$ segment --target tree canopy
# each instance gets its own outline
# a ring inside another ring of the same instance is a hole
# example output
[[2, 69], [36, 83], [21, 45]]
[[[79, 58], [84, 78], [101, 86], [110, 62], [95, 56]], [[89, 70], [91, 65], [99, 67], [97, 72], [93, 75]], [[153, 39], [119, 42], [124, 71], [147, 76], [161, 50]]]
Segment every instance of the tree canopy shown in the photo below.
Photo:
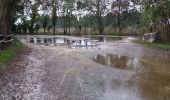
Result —
[[[157, 31], [155, 32], [165, 33], [162, 35], [168, 36], [168, 40], [170, 37], [170, 0], [1, 0], [0, 7], [1, 14], [0, 15], [2, 22], [0, 25], [0, 34], [8, 34], [12, 31], [16, 33], [31, 34], [36, 34], [41, 28], [44, 29], [44, 35], [48, 29], [48, 34], [52, 28], [51, 33], [56, 34], [61, 31], [58, 31], [62, 29], [63, 34], [68, 35], [72, 33], [77, 34], [99, 34], [122, 33], [130, 33], [133, 31], [123, 31], [129, 29], [135, 30], [140, 29], [145, 30], [140, 32], [141, 34], [144, 32], [150, 32]], [[71, 30], [75, 29], [75, 31]]]

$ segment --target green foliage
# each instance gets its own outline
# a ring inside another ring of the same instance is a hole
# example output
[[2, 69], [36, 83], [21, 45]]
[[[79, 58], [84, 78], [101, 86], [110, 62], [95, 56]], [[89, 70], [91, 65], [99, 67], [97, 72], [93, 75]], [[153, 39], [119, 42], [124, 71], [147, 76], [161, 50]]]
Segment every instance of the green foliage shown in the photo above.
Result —
[[30, 13], [31, 20], [30, 21], [29, 32], [30, 30], [31, 34], [35, 32], [34, 31], [35, 25], [38, 19], [39, 15], [38, 10], [39, 4], [37, 3], [33, 4], [31, 7], [31, 12], [33, 13]]
[[[39, 1], [35, 0], [34, 4], [33, 1], [27, 0], [27, 3], [23, 2], [17, 6], [17, 12], [15, 17], [13, 17], [13, 23], [17, 18], [21, 18], [21, 23], [17, 25], [19, 26], [12, 25], [13, 30], [16, 31], [17, 29], [17, 33], [26, 33], [29, 28], [31, 35], [36, 29], [37, 33], [40, 28], [44, 28], [44, 31], [48, 30], [49, 31], [52, 27], [53, 29], [53, 33], [55, 33], [56, 28], [63, 28], [65, 35], [70, 35], [68, 34], [67, 34], [70, 28], [74, 27], [77, 29], [80, 27], [87, 29], [91, 29], [91, 33], [102, 33], [99, 31], [104, 31], [104, 28], [108, 29], [107, 32], [110, 32], [114, 30], [110, 28], [114, 28], [115, 31], [119, 31], [119, 33], [123, 33], [120, 31], [123, 31], [127, 29], [127, 33], [132, 31], [128, 31], [128, 29], [132, 29], [133, 33], [140, 28], [145, 32], [147, 27], [148, 31], [166, 31], [170, 32], [170, 24], [169, 27], [167, 22], [170, 17], [170, 0], [111, 0], [111, 2], [106, 2], [108, 1], [103, 2], [103, 0], [42, 0]], [[41, 11], [42, 9], [43, 14], [39, 14], [40, 9]], [[162, 26], [160, 30], [159, 26]], [[84, 11], [87, 13], [82, 13]], [[44, 15], [49, 15], [47, 16]], [[30, 18], [29, 20], [27, 19]]]
[[118, 36], [122, 34], [123, 33], [113, 32], [108, 35]]
[[36, 23], [35, 28], [37, 32], [38, 35], [38, 32], [41, 27], [42, 26], [38, 23]]
[[140, 39], [141, 40], [135, 40], [134, 42], [148, 47], [153, 48], [163, 49], [167, 49], [170, 50], [170, 44], [168, 43], [161, 43], [157, 42], [153, 43], [145, 42]]
[[86, 6], [83, 2], [79, 1], [77, 1], [77, 9], [79, 10], [80, 9], [84, 9]]
[[166, 44], [156, 43], [152, 43], [154, 44], [149, 44], [153, 47], [163, 49], [170, 49], [170, 44]]
[[[154, 27], [158, 26], [158, 25], [162, 27], [169, 27], [168, 26], [168, 21], [170, 17], [170, 0], [155, 0], [157, 1], [153, 0], [155, 1], [149, 2], [149, 3], [145, 1], [145, 4], [143, 5], [144, 7], [144, 12], [143, 17], [145, 21], [145, 24], [148, 28], [148, 26], [152, 28], [152, 30], [157, 31], [161, 31], [163, 30], [158, 30], [155, 28], [154, 30]], [[167, 30], [166, 28], [164, 29]], [[168, 30], [170, 31], [169, 28]], [[163, 29], [165, 28], [161, 28]]]

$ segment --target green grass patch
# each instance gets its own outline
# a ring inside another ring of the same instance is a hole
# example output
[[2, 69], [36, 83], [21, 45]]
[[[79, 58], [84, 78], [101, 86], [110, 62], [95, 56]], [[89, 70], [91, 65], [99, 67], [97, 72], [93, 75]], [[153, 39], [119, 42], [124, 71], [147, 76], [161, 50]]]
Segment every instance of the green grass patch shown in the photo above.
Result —
[[18, 49], [22, 48], [22, 44], [19, 40], [15, 40], [14, 44], [14, 48]]
[[0, 68], [5, 68], [6, 65], [10, 63], [8, 62], [10, 62], [12, 58], [16, 56], [17, 52], [21, 47], [22, 49], [22, 43], [20, 41], [16, 40], [15, 40], [13, 44], [10, 45], [8, 49], [1, 51], [0, 52]]
[[14, 57], [16, 54], [16, 52], [12, 50], [3, 50], [5, 51], [1, 51], [0, 54], [0, 65], [3, 69], [5, 66], [5, 65], [9, 63], [10, 59]]
[[121, 36], [122, 34], [123, 33], [113, 32], [108, 34], [110, 35], [117, 36]]
[[163, 49], [168, 50], [166, 49], [170, 50], [170, 43], [161, 43], [157, 42], [153, 43], [145, 42], [140, 39], [139, 40], [135, 40], [134, 42], [148, 47], [160, 49]]

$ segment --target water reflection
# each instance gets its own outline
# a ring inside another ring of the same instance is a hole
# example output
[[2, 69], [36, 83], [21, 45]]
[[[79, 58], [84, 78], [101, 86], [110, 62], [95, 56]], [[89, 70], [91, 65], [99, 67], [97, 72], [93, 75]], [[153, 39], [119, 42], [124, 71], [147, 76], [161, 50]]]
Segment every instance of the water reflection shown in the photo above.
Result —
[[116, 41], [121, 40], [124, 38], [122, 37], [116, 37], [102, 36], [92, 36], [91, 39], [95, 40], [99, 40], [99, 42], [108, 42], [108, 43]]
[[98, 55], [94, 57], [94, 60], [99, 63], [103, 65], [105, 65], [121, 69], [133, 69], [137, 70], [138, 69], [140, 64], [139, 65], [139, 60], [136, 58], [125, 56], [116, 55], [110, 54], [105, 54], [101, 55]]
[[71, 48], [90, 48], [88, 47], [92, 48], [91, 47], [93, 48], [94, 45], [94, 47], [99, 45], [98, 44], [96, 41], [94, 41], [86, 39], [82, 39], [76, 38], [72, 40], [70, 37], [70, 41], [68, 38], [68, 40], [64, 38], [31, 38], [27, 41], [29, 41], [29, 43], [41, 44], [45, 44], [47, 46], [51, 44], [52, 45], [59, 45], [57, 44], [62, 45], [67, 45]]
[[[109, 89], [110, 90], [105, 92], [102, 100], [111, 100], [115, 98], [115, 100], [139, 100], [141, 97], [145, 99], [143, 100], [170, 100], [170, 71], [168, 66], [170, 65], [170, 62], [166, 62], [165, 60], [164, 64], [156, 64], [159, 62], [157, 61], [147, 59], [146, 61], [145, 57], [139, 59], [137, 58], [132, 57], [124, 56], [109, 54], [101, 54], [103, 55], [98, 55], [94, 57], [94, 60], [99, 63], [103, 65], [104, 65], [120, 69], [133, 71], [136, 72], [133, 77], [132, 77], [128, 80], [133, 84], [132, 86], [134, 87], [125, 86], [127, 85], [117, 86], [121, 88], [115, 89], [117, 88]], [[134, 89], [132, 88], [136, 88], [135, 91], [130, 91]], [[135, 94], [135, 93], [140, 93], [140, 96], [137, 95], [139, 94]], [[115, 82], [111, 83], [114, 84], [115, 84]], [[134, 95], [132, 95], [133, 93], [134, 93]], [[121, 87], [123, 86], [124, 88]], [[120, 90], [120, 94], [119, 92]]]

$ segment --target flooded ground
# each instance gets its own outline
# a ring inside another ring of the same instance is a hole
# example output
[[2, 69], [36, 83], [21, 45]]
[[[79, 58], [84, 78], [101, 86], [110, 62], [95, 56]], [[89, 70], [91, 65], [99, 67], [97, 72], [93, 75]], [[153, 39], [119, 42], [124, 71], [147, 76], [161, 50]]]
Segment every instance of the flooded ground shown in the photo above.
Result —
[[118, 55], [108, 54], [104, 54], [102, 55], [98, 55], [94, 57], [94, 61], [95, 61], [103, 65], [104, 65], [117, 68], [121, 69], [134, 70], [138, 70], [136, 69], [140, 68], [140, 63], [139, 59], [131, 57]]
[[120, 40], [124, 39], [126, 37], [120, 36], [101, 36], [103, 35], [99, 36], [101, 35], [98, 35], [94, 36], [87, 36], [87, 37], [92, 39], [93, 40], [98, 40], [99, 42], [110, 43]]
[[[0, 98], [2, 100], [56, 100], [170, 100], [170, 51], [165, 51], [157, 50], [148, 48], [132, 43], [133, 38], [128, 37], [124, 39], [113, 42], [103, 42], [99, 43], [99, 46], [91, 48], [78, 48], [72, 49], [65, 46], [49, 46], [33, 44], [22, 42], [27, 46], [32, 49], [31, 53], [24, 57], [23, 61], [19, 62], [26, 69], [13, 75], [7, 75], [9, 80], [7, 83], [0, 78], [1, 83]], [[13, 81], [15, 80], [23, 80], [21, 81]]]
[[[164, 59], [165, 61], [166, 62], [160, 60], [162, 59], [159, 59], [159, 61], [151, 61], [147, 60], [144, 58], [140, 58], [124, 56], [118, 55], [108, 54], [104, 54], [102, 55], [98, 55], [94, 57], [94, 61], [103, 65], [114, 68], [123, 70], [127, 70], [135, 72], [137, 74], [129, 81], [135, 81], [138, 89], [137, 88], [138, 93], [140, 90], [141, 94], [146, 98], [141, 99], [144, 100], [169, 100], [170, 98], [170, 75], [169, 70], [170, 68], [167, 68], [170, 66], [170, 62], [169, 61]], [[165, 63], [163, 64], [162, 64], [163, 62]], [[123, 90], [122, 91], [123, 93]]]

